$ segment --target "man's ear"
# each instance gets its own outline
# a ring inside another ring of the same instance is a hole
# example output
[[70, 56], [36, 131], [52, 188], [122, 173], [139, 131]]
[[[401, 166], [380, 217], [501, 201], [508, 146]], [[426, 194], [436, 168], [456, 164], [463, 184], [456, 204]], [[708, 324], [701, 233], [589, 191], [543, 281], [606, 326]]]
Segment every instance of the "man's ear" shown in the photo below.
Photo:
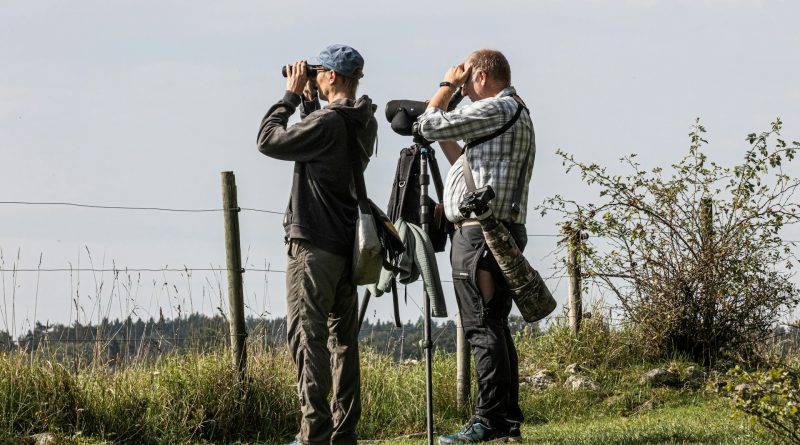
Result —
[[335, 83], [338, 76], [338, 75], [335, 71], [331, 70], [329, 71], [330, 75], [330, 82], [329, 80], [330, 85], [333, 85]]
[[478, 80], [482, 86], [485, 86], [487, 84], [488, 78], [488, 77], [485, 71], [481, 70], [479, 70], [478, 75]]

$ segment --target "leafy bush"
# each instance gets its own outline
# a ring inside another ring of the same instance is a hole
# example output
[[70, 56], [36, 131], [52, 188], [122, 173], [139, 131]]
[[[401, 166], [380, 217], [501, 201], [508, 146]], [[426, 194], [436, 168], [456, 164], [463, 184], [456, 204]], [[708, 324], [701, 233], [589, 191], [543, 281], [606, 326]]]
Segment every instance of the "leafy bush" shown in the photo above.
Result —
[[721, 391], [731, 398], [735, 407], [739, 410], [751, 416], [766, 428], [773, 431], [792, 443], [800, 444], [800, 370], [787, 367], [771, 369], [767, 371], [746, 372], [737, 366], [728, 372], [727, 376], [730, 380]]
[[[770, 131], [747, 135], [749, 146], [741, 164], [731, 167], [724, 167], [710, 161], [703, 152], [705, 128], [698, 121], [690, 134], [691, 144], [688, 155], [672, 166], [671, 177], [660, 166], [647, 171], [636, 160], [636, 154], [621, 159], [630, 173], [623, 175], [609, 173], [605, 167], [576, 161], [573, 156], [559, 151], [567, 171], [577, 170], [587, 185], [599, 187], [599, 202], [582, 204], [557, 195], [546, 200], [539, 210], [560, 212], [564, 216], [563, 231], [582, 253], [581, 267], [586, 279], [610, 291], [618, 300], [627, 319], [640, 330], [642, 345], [665, 356], [685, 355], [700, 363], [712, 364], [721, 358], [749, 356], [770, 334], [774, 322], [785, 310], [798, 304], [798, 289], [790, 279], [795, 257], [778, 234], [785, 225], [798, 222], [800, 214], [795, 194], [800, 182], [784, 173], [783, 164], [794, 159], [800, 142], [787, 143], [778, 137], [782, 121], [774, 122]], [[586, 240], [575, 234], [583, 232], [593, 235]]]

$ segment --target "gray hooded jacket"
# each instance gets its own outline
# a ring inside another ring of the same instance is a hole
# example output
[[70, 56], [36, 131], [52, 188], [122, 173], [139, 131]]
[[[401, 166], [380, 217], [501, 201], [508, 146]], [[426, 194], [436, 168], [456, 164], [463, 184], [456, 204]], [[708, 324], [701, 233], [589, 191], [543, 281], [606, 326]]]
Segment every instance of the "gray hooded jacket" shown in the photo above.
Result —
[[[353, 250], [357, 205], [350, 161], [352, 155], [357, 155], [363, 170], [368, 164], [376, 138], [377, 124], [374, 115], [376, 108], [369, 97], [363, 96], [356, 100], [337, 100], [320, 109], [319, 102], [303, 102], [301, 121], [287, 128], [289, 118], [301, 103], [301, 96], [287, 90], [284, 98], [271, 107], [262, 121], [258, 137], [258, 150], [271, 158], [295, 162], [292, 188], [289, 203], [284, 216], [285, 236], [287, 240], [296, 238], [308, 240], [315, 246], [335, 254], [349, 257]], [[357, 133], [358, 147], [349, 147], [345, 119]]]

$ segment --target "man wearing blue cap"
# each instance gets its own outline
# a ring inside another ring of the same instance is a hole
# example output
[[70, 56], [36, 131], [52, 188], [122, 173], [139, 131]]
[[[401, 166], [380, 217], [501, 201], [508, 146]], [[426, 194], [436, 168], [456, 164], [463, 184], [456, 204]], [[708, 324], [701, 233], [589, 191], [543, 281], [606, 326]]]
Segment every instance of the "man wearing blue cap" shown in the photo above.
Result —
[[[262, 121], [258, 137], [258, 151], [272, 158], [294, 162], [293, 182], [288, 206], [284, 216], [285, 238], [289, 249], [286, 272], [288, 344], [296, 365], [301, 413], [300, 430], [292, 444], [357, 444], [356, 425], [361, 415], [356, 286], [351, 282], [351, 268], [357, 213], [357, 199], [354, 191], [353, 166], [365, 169], [376, 139], [377, 123], [373, 115], [376, 108], [366, 95], [355, 100], [358, 83], [363, 74], [364, 60], [355, 49], [344, 45], [331, 45], [322, 50], [318, 57], [285, 66], [287, 82], [284, 97], [271, 107]], [[287, 128], [288, 119], [301, 106], [301, 121]], [[354, 132], [354, 144], [349, 143], [348, 131]], [[319, 97], [329, 103], [320, 109]], [[332, 400], [329, 406], [328, 395], [332, 389]]]

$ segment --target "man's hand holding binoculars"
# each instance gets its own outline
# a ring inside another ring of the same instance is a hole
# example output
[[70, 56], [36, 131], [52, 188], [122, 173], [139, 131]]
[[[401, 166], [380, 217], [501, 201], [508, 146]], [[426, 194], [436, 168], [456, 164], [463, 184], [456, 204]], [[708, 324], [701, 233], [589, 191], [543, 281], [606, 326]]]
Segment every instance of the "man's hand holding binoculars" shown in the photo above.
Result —
[[444, 81], [453, 85], [453, 90], [454, 90], [464, 85], [469, 75], [471, 74], [472, 66], [467, 66], [463, 63], [456, 65], [452, 66], [446, 73], [444, 77]]
[[[305, 96], [306, 100], [313, 101], [317, 96], [317, 90], [316, 79], [307, 77], [309, 74], [307, 62], [303, 60], [285, 66], [286, 77], [287, 77], [286, 89], [302, 96]], [[316, 75], [316, 70], [311, 72]]]

